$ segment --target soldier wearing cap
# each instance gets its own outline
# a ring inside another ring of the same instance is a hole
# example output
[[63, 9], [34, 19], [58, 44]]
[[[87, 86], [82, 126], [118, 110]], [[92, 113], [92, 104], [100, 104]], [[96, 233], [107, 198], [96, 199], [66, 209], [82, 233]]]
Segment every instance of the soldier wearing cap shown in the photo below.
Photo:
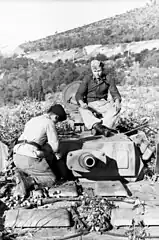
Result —
[[14, 153], [13, 158], [16, 167], [17, 185], [17, 191], [19, 191], [18, 195], [25, 196], [28, 188], [32, 185], [47, 187], [51, 187], [55, 183], [56, 179], [55, 167], [56, 165], [57, 156], [59, 149], [59, 141], [56, 129], [56, 123], [66, 120], [66, 112], [60, 104], [55, 104], [48, 109], [47, 113], [43, 114], [44, 115], [34, 117], [27, 122], [25, 126], [22, 134], [19, 138], [13, 150]]
[[[79, 106], [79, 111], [85, 125], [88, 129], [95, 129], [98, 133], [103, 135], [108, 136], [110, 128], [114, 128], [121, 108], [121, 96], [116, 86], [115, 81], [112, 74], [108, 73], [108, 74], [104, 72], [104, 63], [94, 59], [91, 63], [92, 76], [86, 76], [83, 80], [78, 89], [75, 97], [77, 102]], [[113, 104], [107, 101], [108, 91], [109, 91], [111, 95], [113, 100]], [[92, 110], [94, 110], [102, 115], [100, 119], [99, 119]]]

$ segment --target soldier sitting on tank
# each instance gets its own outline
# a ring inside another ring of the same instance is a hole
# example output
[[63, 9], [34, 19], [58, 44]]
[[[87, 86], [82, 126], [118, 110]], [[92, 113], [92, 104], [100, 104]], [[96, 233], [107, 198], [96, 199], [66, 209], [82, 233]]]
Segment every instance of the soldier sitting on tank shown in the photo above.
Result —
[[17, 181], [16, 191], [17, 195], [24, 196], [26, 195], [28, 189], [33, 185], [44, 187], [49, 187], [53, 186], [56, 180], [56, 166], [57, 158], [60, 155], [59, 150], [59, 141], [56, 129], [56, 123], [66, 120], [66, 112], [60, 104], [56, 104], [51, 106], [49, 110], [44, 114], [40, 116], [34, 117], [27, 122], [25, 126], [24, 130], [22, 134], [19, 138], [14, 148], [13, 160], [17, 169], [16, 172], [16, 183]]
[[[77, 102], [79, 106], [79, 111], [86, 127], [89, 130], [95, 129], [96, 132], [105, 136], [108, 136], [110, 133], [110, 129], [114, 129], [121, 109], [121, 96], [116, 86], [114, 78], [112, 74], [104, 71], [104, 63], [94, 59], [91, 63], [91, 67], [92, 75], [90, 76], [85, 76], [82, 82], [79, 87], [75, 96]], [[108, 94], [108, 90], [112, 97], [113, 103], [107, 100]], [[96, 115], [94, 114], [96, 111]]]

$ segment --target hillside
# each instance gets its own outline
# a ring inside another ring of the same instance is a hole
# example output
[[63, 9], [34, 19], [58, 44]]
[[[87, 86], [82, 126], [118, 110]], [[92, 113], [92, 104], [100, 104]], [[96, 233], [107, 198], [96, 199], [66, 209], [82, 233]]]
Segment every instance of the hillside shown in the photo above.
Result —
[[[159, 5], [155, 5], [133, 10], [121, 15], [107, 19], [78, 28], [71, 30], [32, 42], [25, 43], [18, 47], [13, 55], [9, 57], [0, 56], [0, 106], [11, 104], [19, 103], [23, 98], [27, 97], [32, 99], [43, 100], [50, 94], [54, 96], [55, 92], [60, 91], [68, 84], [77, 80], [82, 80], [84, 76], [90, 73], [90, 61], [95, 58], [105, 62], [106, 70], [107, 74], [113, 73], [116, 83], [121, 86], [126, 85], [159, 86], [159, 39], [159, 28], [158, 26], [159, 20], [158, 16], [159, 12]], [[111, 62], [114, 64], [109, 64]]]
[[90, 45], [80, 48], [73, 48], [69, 50], [51, 50], [41, 51], [31, 52], [27, 54], [27, 53], [22, 55], [27, 58], [42, 62], [49, 62], [53, 63], [57, 61], [60, 59], [63, 61], [69, 60], [70, 61], [74, 61], [78, 62], [82, 60], [88, 60], [93, 57], [97, 57], [99, 54], [105, 56], [105, 58], [104, 59], [113, 57], [119, 55], [119, 54], [124, 55], [124, 53], [129, 52], [136, 54], [140, 53], [146, 49], [150, 51], [154, 49], [158, 50], [159, 48], [159, 41], [157, 40], [150, 40], [146, 41], [143, 41], [127, 43], [117, 43], [113, 45], [99, 45], [101, 44], [95, 45]]
[[116, 43], [129, 43], [133, 41], [141, 41], [146, 40], [159, 39], [159, 5], [154, 5], [150, 6], [147, 6], [143, 8], [135, 9], [120, 15], [102, 20], [97, 22], [67, 31], [41, 39], [23, 44], [19, 46], [26, 52], [30, 52], [52, 50], [61, 50], [65, 49], [69, 50], [73, 48], [81, 48], [88, 45], [92, 45], [96, 44], [107, 45], [107, 44], [112, 45]]

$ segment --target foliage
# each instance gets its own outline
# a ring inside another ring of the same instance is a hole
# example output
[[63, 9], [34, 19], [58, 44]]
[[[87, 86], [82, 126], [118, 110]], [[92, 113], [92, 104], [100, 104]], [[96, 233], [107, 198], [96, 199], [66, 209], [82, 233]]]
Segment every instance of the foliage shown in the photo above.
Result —
[[139, 86], [158, 86], [159, 84], [159, 68], [150, 68], [146, 69], [141, 67], [138, 66], [140, 65], [135, 65], [130, 68], [129, 69], [125, 75], [124, 82], [128, 87], [128, 85]]
[[[44, 101], [46, 94], [52, 94], [63, 89], [65, 85], [77, 80], [82, 80], [85, 75], [91, 74], [90, 62], [93, 58], [88, 59], [90, 60], [81, 60], [75, 63], [68, 60], [64, 62], [60, 59], [53, 63], [48, 62], [48, 63], [39, 62], [32, 59], [14, 57], [6, 58], [1, 57], [0, 62], [1, 69], [0, 80], [0, 106], [10, 104], [18, 104], [26, 97], [40, 101]], [[98, 54], [97, 56], [99, 60], [104, 60], [106, 73], [112, 72], [111, 73], [115, 79], [115, 80], [118, 85], [132, 85], [136, 83], [140, 85], [144, 85], [150, 83], [157, 85], [159, 84], [159, 72], [158, 68], [159, 66], [158, 57], [159, 51], [155, 49], [151, 50], [152, 51], [145, 50], [140, 53], [136, 54], [130, 52], [129, 54], [125, 52], [124, 55], [119, 54], [108, 59], [102, 54]]]
[[[74, 81], [83, 79], [85, 75], [91, 74], [90, 61], [86, 61], [81, 64], [76, 64], [68, 60], [64, 62], [61, 60], [59, 60], [54, 63], [43, 63], [35, 61], [31, 59], [24, 58], [17, 58], [11, 57], [13, 58], [3, 58], [0, 60], [1, 70], [4, 75], [2, 78], [0, 76], [0, 92], [1, 106], [6, 105], [9, 103], [16, 104], [20, 103], [20, 101], [27, 97], [31, 99], [36, 99], [39, 101], [43, 101], [48, 93], [52, 94], [59, 90], [64, 88], [60, 86], [66, 85]], [[107, 66], [107, 72], [110, 71], [111, 66], [109, 66], [109, 70]], [[112, 61], [106, 61], [108, 66], [108, 62], [114, 62]], [[114, 75], [116, 71], [114, 67]]]
[[105, 61], [109, 59], [103, 54], [99, 54], [101, 53], [97, 54], [96, 59], [100, 61]]
[[10, 146], [13, 141], [22, 133], [25, 123], [32, 117], [36, 116], [44, 112], [44, 107], [42, 103], [35, 101], [31, 101], [27, 99], [22, 100], [19, 105], [16, 105], [12, 107], [7, 106], [0, 109], [0, 140]]
[[[18, 104], [11, 106], [5, 106], [1, 108], [0, 109], [0, 141], [4, 142], [7, 145], [11, 148], [14, 141], [19, 137], [22, 132], [24, 128], [25, 123], [31, 119], [31, 118], [42, 114], [46, 112], [49, 107], [53, 104], [58, 103], [63, 104], [62, 102], [62, 98], [60, 93], [56, 93], [45, 101], [38, 101], [34, 99], [32, 100], [26, 98]], [[62, 123], [58, 123], [57, 128], [58, 132], [63, 132], [69, 129], [70, 128], [69, 119], [69, 113], [68, 116], [68, 120]]]
[[45, 99], [45, 95], [49, 93], [53, 93], [60, 88], [61, 85], [69, 83], [76, 80], [82, 72], [86, 72], [86, 67], [82, 67], [80, 68], [72, 62], [68, 61], [64, 62], [60, 60], [56, 61], [54, 64], [50, 63], [43, 63], [35, 61], [31, 59], [23, 58], [17, 58], [11, 57], [13, 58], [1, 58], [0, 62], [2, 74], [4, 73], [4, 76], [0, 78], [0, 93], [1, 105], [5, 105], [9, 103], [18, 104], [23, 98], [28, 97], [32, 99], [36, 99], [40, 101]]

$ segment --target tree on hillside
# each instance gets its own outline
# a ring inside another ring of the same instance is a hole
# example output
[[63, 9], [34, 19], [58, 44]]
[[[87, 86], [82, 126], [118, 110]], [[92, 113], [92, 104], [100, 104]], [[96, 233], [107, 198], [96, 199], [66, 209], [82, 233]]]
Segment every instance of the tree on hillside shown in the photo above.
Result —
[[86, 75], [92, 75], [91, 69], [89, 68], [86, 69], [82, 72], [81, 73], [77, 79], [77, 81], [82, 81]]
[[27, 93], [27, 97], [33, 99], [33, 90], [32, 85], [29, 81], [28, 84]]
[[100, 61], [104, 61], [108, 60], [107, 56], [103, 54], [99, 54], [101, 53], [97, 54], [96, 59]]
[[63, 65], [63, 67], [67, 70], [74, 70], [72, 69], [76, 68], [76, 64], [74, 62], [67, 59]]
[[56, 91], [57, 85], [54, 81], [49, 79], [45, 79], [44, 81], [43, 79], [42, 85], [43, 83], [43, 87], [44, 95], [50, 93], [52, 93]]
[[145, 67], [146, 68], [154, 66], [152, 67], [158, 67], [159, 69], [159, 51], [157, 52], [155, 52], [151, 54], [150, 53], [145, 57], [143, 63], [142, 61], [141, 66]]
[[71, 70], [73, 71], [69, 70], [64, 77], [64, 83], [68, 84], [72, 82], [77, 80], [79, 76], [79, 73], [75, 70]]
[[63, 67], [59, 67], [53, 72], [52, 77], [52, 79], [57, 85], [61, 85], [59, 84], [64, 83], [64, 77], [66, 73], [65, 69]]
[[39, 88], [38, 97], [38, 101], [43, 101], [45, 98], [43, 86], [42, 82], [42, 78], [43, 77], [39, 76]]

